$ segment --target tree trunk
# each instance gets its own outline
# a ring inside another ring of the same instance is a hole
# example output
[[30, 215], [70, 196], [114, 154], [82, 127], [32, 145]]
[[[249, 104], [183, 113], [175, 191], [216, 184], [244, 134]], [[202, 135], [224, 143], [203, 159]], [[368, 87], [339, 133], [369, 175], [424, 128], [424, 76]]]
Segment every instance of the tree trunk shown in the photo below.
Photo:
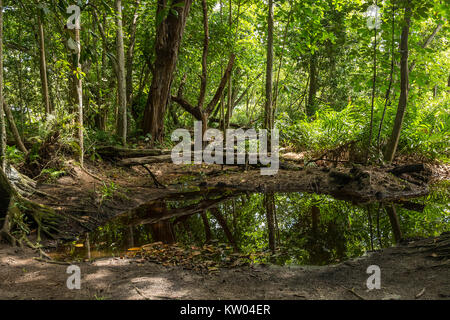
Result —
[[166, 244], [171, 244], [176, 242], [176, 238], [172, 222], [165, 220], [164, 220], [151, 225], [151, 232], [153, 240], [153, 241], [157, 242], [160, 241]]
[[400, 47], [401, 55], [401, 78], [400, 89], [401, 89], [397, 112], [392, 133], [385, 152], [385, 160], [389, 162], [393, 161], [398, 144], [405, 112], [406, 111], [408, 96], [409, 77], [408, 62], [408, 39], [411, 20], [411, 9], [410, 2], [409, 0], [405, 9], [405, 19], [402, 31]]
[[[223, 75], [220, 83], [217, 89], [215, 94], [211, 100], [206, 107], [202, 107], [203, 103], [201, 103], [202, 91], [204, 95], [204, 89], [201, 89], [200, 93], [199, 102], [196, 106], [191, 105], [188, 101], [184, 99], [181, 95], [182, 90], [179, 90], [177, 96], [171, 96], [172, 101], [176, 102], [184, 109], [188, 112], [192, 114], [197, 120], [202, 121], [203, 133], [206, 130], [209, 117], [223, 95], [223, 92], [228, 81], [231, 76], [235, 58], [236, 57], [232, 54], [229, 59], [228, 65]], [[206, 84], [202, 82], [202, 87], [205, 86], [206, 88]], [[206, 66], [203, 68], [206, 69]]]
[[[3, 107], [0, 111], [0, 170], [5, 169], [6, 157], [6, 127], [4, 114]], [[0, 103], [2, 106], [4, 101], [3, 92], [3, 7], [2, 0], [0, 0]]]
[[268, 231], [269, 247], [273, 254], [274, 253], [275, 253], [276, 248], [275, 235], [275, 225], [274, 221], [275, 209], [275, 202], [274, 195], [273, 193], [269, 193], [264, 196], [264, 202], [266, 210], [266, 215]]
[[[374, 108], [376, 89], [377, 67], [377, 33], [378, 31], [376, 25], [374, 28], [374, 36], [373, 59], [373, 80], [372, 87], [371, 108], [371, 112], [369, 128], [369, 135], [366, 152], [365, 157], [365, 163], [366, 165], [369, 159], [372, 143], [373, 128], [374, 114]], [[375, 6], [377, 5], [377, 1], [375, 1]]]
[[206, 243], [209, 243], [212, 239], [212, 235], [210, 226], [206, 213], [206, 211], [205, 211], [201, 213], [201, 217], [204, 225], [205, 235], [205, 239]]
[[265, 114], [265, 128], [270, 131], [273, 127], [272, 106], [273, 108], [273, 27], [274, 23], [273, 4], [273, 0], [269, 0], [268, 19], [268, 29], [267, 52], [266, 79], [266, 91]]
[[40, 75], [41, 79], [42, 95], [45, 108], [45, 115], [52, 113], [49, 95], [48, 81], [47, 74], [46, 56], [45, 49], [45, 41], [44, 28], [41, 17], [39, 12], [38, 15], [38, 30], [39, 38], [40, 60]]
[[[232, 76], [231, 74], [228, 80], [227, 99], [227, 109], [225, 123], [225, 128], [228, 128], [229, 126], [230, 121], [232, 112], [232, 90], [233, 92], [232, 83]], [[229, 0], [229, 22], [228, 20], [230, 35], [232, 31], [232, 2], [233, 1]]]
[[394, 239], [396, 243], [399, 243], [402, 237], [401, 229], [400, 228], [399, 219], [395, 208], [393, 204], [387, 207], [386, 206], [386, 211], [388, 214], [391, 225], [393, 231]]
[[75, 29], [75, 39], [78, 48], [76, 57], [76, 61], [77, 75], [75, 82], [76, 87], [78, 110], [78, 136], [80, 152], [79, 157], [80, 166], [84, 167], [84, 143], [83, 120], [83, 102], [82, 85], [81, 64], [80, 60], [81, 56], [80, 30], [77, 26]]
[[132, 103], [133, 85], [133, 69], [134, 51], [136, 40], [137, 21], [139, 16], [139, 11], [138, 13], [141, 0], [137, 0], [132, 22], [130, 28], [130, 35], [129, 46], [127, 51], [126, 60], [126, 95], [127, 105], [130, 110]]
[[[153, 77], [144, 114], [143, 124], [142, 127], [144, 134], [150, 133], [153, 141], [162, 141], [164, 133], [164, 120], [173, 77], [178, 57], [178, 53], [185, 27], [187, 17], [193, 0], [176, 0], [172, 2], [172, 8], [159, 24], [157, 27], [157, 33], [155, 43], [155, 60], [153, 73]], [[159, 17], [165, 13], [165, 8], [169, 0], [158, 0], [157, 17]], [[174, 9], [178, 14], [172, 13]]]
[[447, 92], [450, 93], [450, 76], [449, 74], [447, 85], [448, 88]]
[[214, 216], [217, 220], [219, 224], [222, 228], [227, 238], [232, 246], [234, 247], [235, 251], [239, 251], [238, 248], [237, 244], [232, 233], [229, 228], [227, 222], [225, 218], [222, 214], [216, 207], [210, 209], [210, 211]]
[[122, 19], [122, 0], [115, 0], [116, 12], [116, 22], [117, 28], [116, 41], [117, 63], [118, 70], [117, 75], [119, 111], [118, 123], [117, 130], [118, 135], [121, 137], [122, 144], [126, 146], [127, 134], [127, 103], [126, 86], [125, 63], [124, 44], [123, 40]]
[[317, 58], [315, 53], [311, 55], [310, 62], [310, 81], [309, 90], [308, 101], [306, 110], [307, 112], [307, 116], [313, 116], [315, 111], [315, 101], [317, 89], [316, 68]]
[[15, 139], [18, 149], [27, 155], [28, 151], [24, 145], [21, 138], [17, 128], [15, 122], [12, 112], [9, 106], [3, 101], [3, 109], [5, 113], [9, 123], [11, 131]]

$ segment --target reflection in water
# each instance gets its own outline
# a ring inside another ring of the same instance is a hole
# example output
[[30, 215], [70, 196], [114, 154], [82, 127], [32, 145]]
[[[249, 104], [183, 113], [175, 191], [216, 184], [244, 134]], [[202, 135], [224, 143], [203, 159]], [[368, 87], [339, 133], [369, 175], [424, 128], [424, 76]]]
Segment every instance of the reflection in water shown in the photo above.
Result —
[[[55, 256], [56, 258], [83, 259], [92, 259], [108, 256], [122, 256], [128, 249], [154, 242], [192, 246], [201, 246], [207, 243], [226, 243], [237, 252], [255, 255], [255, 262], [269, 262], [283, 264], [327, 265], [363, 255], [366, 251], [375, 250], [393, 245], [403, 238], [434, 236], [446, 231], [450, 231], [449, 186], [438, 187], [428, 196], [408, 201], [403, 200], [396, 203], [372, 203], [359, 205], [336, 199], [329, 196], [303, 193], [290, 193], [246, 194], [229, 191], [208, 190], [200, 192], [184, 194], [154, 201], [116, 218], [107, 224], [86, 235], [85, 240], [63, 245]], [[261, 252], [272, 253], [265, 255], [256, 255]]]

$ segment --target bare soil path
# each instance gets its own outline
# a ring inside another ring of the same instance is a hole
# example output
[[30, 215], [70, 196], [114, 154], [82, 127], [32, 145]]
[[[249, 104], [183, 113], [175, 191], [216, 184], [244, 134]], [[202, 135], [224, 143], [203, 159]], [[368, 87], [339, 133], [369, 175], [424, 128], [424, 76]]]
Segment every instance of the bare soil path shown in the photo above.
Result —
[[[0, 244], [0, 299], [174, 299], [346, 299], [450, 299], [450, 233], [445, 233], [439, 237], [414, 241], [380, 251], [371, 253], [364, 257], [348, 261], [337, 265], [321, 267], [295, 266], [290, 267], [270, 266], [251, 266], [220, 270], [214, 273], [201, 273], [179, 267], [167, 267], [139, 259], [127, 259], [111, 258], [77, 264], [81, 269], [82, 278], [80, 290], [69, 290], [66, 286], [66, 265], [59, 265], [40, 262], [33, 258], [37, 255], [30, 249], [19, 249]], [[366, 272], [369, 265], [378, 265], [381, 270], [381, 289], [368, 291], [366, 281], [369, 276]]]

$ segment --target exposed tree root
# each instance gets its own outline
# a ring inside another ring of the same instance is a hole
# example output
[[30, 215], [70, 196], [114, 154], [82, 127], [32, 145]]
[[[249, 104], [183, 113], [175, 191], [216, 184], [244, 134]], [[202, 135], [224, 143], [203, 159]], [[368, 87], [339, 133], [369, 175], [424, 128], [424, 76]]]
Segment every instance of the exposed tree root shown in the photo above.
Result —
[[[59, 233], [58, 225], [61, 221], [61, 216], [57, 215], [54, 210], [46, 206], [34, 202], [25, 198], [24, 194], [28, 195], [31, 190], [31, 195], [36, 191], [33, 187], [30, 179], [22, 175], [13, 172], [14, 178], [10, 180], [3, 170], [0, 170], [0, 220], [3, 215], [3, 224], [0, 230], [0, 239], [8, 242], [15, 246], [16, 245], [22, 246], [23, 241], [35, 249], [38, 249], [26, 237], [30, 230], [30, 224], [34, 222], [37, 226], [37, 242], [39, 243], [41, 239], [41, 231], [48, 236], [54, 238], [54, 233]], [[31, 217], [33, 221], [27, 221], [27, 217]]]

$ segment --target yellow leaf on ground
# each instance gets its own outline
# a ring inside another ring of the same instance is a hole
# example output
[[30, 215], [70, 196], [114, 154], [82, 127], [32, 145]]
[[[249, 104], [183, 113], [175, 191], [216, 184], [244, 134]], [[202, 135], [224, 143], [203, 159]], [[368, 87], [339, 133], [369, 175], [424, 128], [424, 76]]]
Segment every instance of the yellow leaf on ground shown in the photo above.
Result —
[[139, 247], [132, 247], [134, 248], [129, 248], [128, 251], [138, 251], [142, 249]]

